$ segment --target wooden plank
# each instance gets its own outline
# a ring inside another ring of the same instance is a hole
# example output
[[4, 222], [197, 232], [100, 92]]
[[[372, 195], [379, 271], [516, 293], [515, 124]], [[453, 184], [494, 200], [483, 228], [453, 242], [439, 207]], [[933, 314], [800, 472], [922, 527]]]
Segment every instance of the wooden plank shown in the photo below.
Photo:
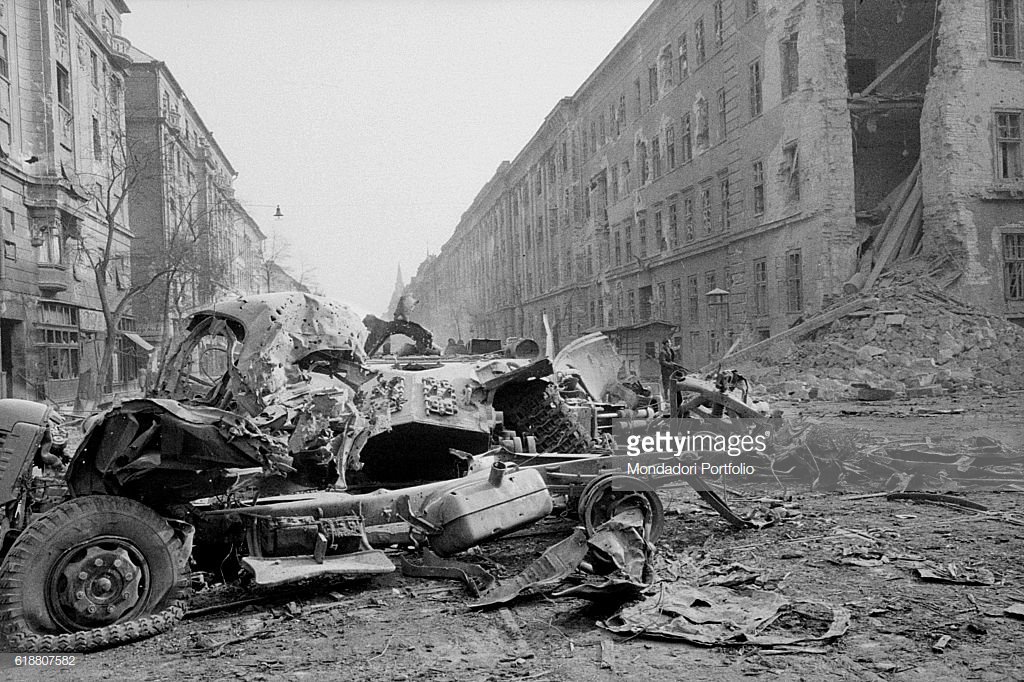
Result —
[[915, 206], [913, 213], [910, 218], [909, 224], [895, 258], [898, 261], [908, 258], [911, 254], [914, 246], [922, 228], [922, 219], [923, 207], [922, 200], [919, 198]]
[[887, 78], [931, 39], [932, 35], [930, 31], [923, 36], [912, 46], [898, 58], [858, 94], [861, 96], [865, 96], [872, 92], [875, 88]]
[[[900, 243], [917, 199], [910, 201], [909, 197], [904, 199], [899, 206], [898, 213], [884, 242], [876, 251], [875, 263], [863, 287], [864, 290], [870, 289], [889, 262], [895, 250]], [[918, 176], [911, 191], [911, 195], [915, 194], [920, 197], [920, 185]], [[913, 174], [919, 176], [919, 164], [914, 169]]]
[[[842, 317], [866, 307], [877, 305], [878, 298], [864, 298], [840, 306], [832, 310], [822, 313], [807, 320], [800, 324], [770, 338], [759, 342], [726, 356], [722, 360], [736, 361], [768, 347], [779, 341], [788, 339], [794, 341]], [[718, 360], [701, 368], [701, 373], [705, 373], [715, 369], [719, 364]]]

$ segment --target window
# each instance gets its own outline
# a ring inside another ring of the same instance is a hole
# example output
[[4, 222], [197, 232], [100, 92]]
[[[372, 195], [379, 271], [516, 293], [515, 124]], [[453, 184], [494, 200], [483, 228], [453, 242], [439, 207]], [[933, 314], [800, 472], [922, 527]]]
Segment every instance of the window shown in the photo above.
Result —
[[79, 371], [79, 342], [78, 313], [77, 309], [67, 305], [45, 302], [39, 302], [39, 318], [36, 325], [37, 341], [45, 367], [46, 378], [51, 380], [70, 379], [77, 378]]
[[1024, 301], [1024, 233], [1003, 234], [1004, 285], [1004, 292], [1007, 300], [1016, 301]]
[[626, 223], [624, 230], [625, 254], [625, 258], [627, 262], [632, 260], [633, 256], [632, 247], [632, 224]]
[[134, 320], [123, 318], [118, 323], [119, 330], [123, 333], [118, 334], [112, 368], [113, 382], [119, 384], [132, 381], [138, 377], [139, 368], [145, 364], [145, 360], [136, 344], [125, 336], [123, 332], [135, 332]]
[[54, 0], [53, 4], [54, 14], [54, 25], [66, 33], [68, 29], [68, 10], [66, 4], [66, 0]]
[[783, 171], [786, 176], [787, 190], [787, 200], [791, 202], [798, 202], [800, 198], [799, 157], [798, 142], [793, 142], [784, 147], [784, 166]]
[[603, 146], [607, 139], [604, 113], [603, 111], [599, 113], [598, 124], [598, 146]]
[[654, 136], [651, 143], [651, 159], [653, 180], [660, 177], [662, 173], [662, 163], [661, 148], [659, 136]]
[[63, 233], [62, 226], [60, 221], [55, 220], [39, 228], [39, 237], [42, 242], [39, 246], [38, 251], [38, 263], [51, 264], [55, 265], [63, 263]]
[[674, 202], [669, 205], [668, 213], [670, 246], [673, 248], [679, 245], [678, 236], [678, 221], [677, 204]]
[[663, 215], [661, 210], [657, 209], [654, 213], [654, 225], [655, 247], [656, 251], [661, 251], [667, 248], [663, 227]]
[[997, 112], [995, 116], [996, 120], [996, 147], [997, 179], [1002, 180], [1018, 180], [1024, 177], [1024, 152], [1022, 152], [1022, 114], [1018, 112]]
[[613, 204], [619, 200], [619, 166], [612, 164], [610, 170], [610, 183], [609, 181], [611, 202]]
[[684, 219], [686, 234], [686, 242], [693, 241], [695, 237], [694, 203], [692, 196], [688, 196], [683, 200], [684, 214]]
[[13, 241], [4, 239], [3, 243], [4, 255], [4, 259], [15, 261], [17, 260], [17, 244]]
[[673, 170], [676, 166], [674, 126], [670, 124], [666, 127], [665, 136], [667, 167], [669, 171]]
[[799, 75], [798, 34], [794, 32], [785, 40], [781, 44], [782, 95], [784, 99], [798, 90]]
[[670, 319], [673, 321], [677, 322], [681, 321], [682, 311], [682, 293], [681, 280], [677, 278], [672, 281], [671, 285], [673, 298]]
[[711, 191], [709, 187], [701, 188], [701, 195], [702, 225], [704, 234], [711, 234], [712, 229]]
[[615, 266], [621, 266], [622, 262], [622, 254], [621, 233], [616, 230], [614, 237], [614, 262]]
[[656, 317], [659, 319], [667, 319], [667, 315], [666, 306], [667, 302], [666, 298], [666, 284], [664, 282], [657, 284], [657, 292], [655, 301], [656, 307]]
[[121, 91], [122, 85], [119, 79], [115, 76], [111, 76], [110, 79], [109, 100], [111, 106], [114, 110], [115, 116], [118, 112], [121, 104]]
[[627, 294], [627, 313], [628, 317], [626, 319], [631, 322], [637, 322], [636, 313], [637, 313], [636, 306], [636, 291], [630, 290]]
[[626, 95], [620, 95], [618, 116], [616, 118], [617, 134], [621, 134], [621, 129], [626, 123]]
[[802, 267], [801, 254], [800, 249], [787, 253], [786, 260], [786, 276], [787, 308], [788, 312], [799, 312], [803, 310], [802, 287]]
[[720, 178], [720, 227], [723, 231], [729, 229], [731, 225], [729, 210], [730, 188], [728, 175]]
[[58, 102], [60, 106], [69, 111], [71, 110], [72, 102], [71, 97], [70, 80], [68, 71], [61, 65], [57, 63], [56, 68], [57, 79], [56, 79]]
[[696, 145], [698, 149], [705, 150], [709, 145], [709, 108], [707, 100], [701, 96], [696, 102], [697, 114], [697, 118]]
[[648, 101], [649, 105], [653, 105], [658, 100], [658, 70], [656, 65], [648, 68], [649, 81], [648, 85], [649, 89], [649, 96]]
[[720, 337], [716, 330], [709, 330], [708, 334], [709, 342], [708, 346], [709, 350], [709, 360], [713, 360], [721, 355], [720, 344]]
[[699, 305], [700, 295], [697, 275], [688, 276], [687, 284], [688, 290], [688, 312], [689, 322], [693, 324], [699, 323]]
[[92, 118], [92, 133], [93, 155], [96, 160], [102, 159], [103, 154], [101, 133], [100, 126], [100, 120], [94, 116]]
[[660, 88], [662, 92], [666, 91], [674, 85], [673, 62], [673, 53], [671, 44], [666, 44], [659, 53], [658, 60], [658, 71], [660, 83]]
[[760, 316], [768, 315], [768, 293], [767, 270], [767, 263], [766, 259], [760, 259], [754, 262], [754, 273], [753, 280], [754, 292], [754, 314]]
[[646, 212], [639, 212], [637, 217], [638, 219], [639, 247], [639, 255], [642, 257], [646, 257], [648, 253], [647, 246], [647, 233]]
[[1017, 10], [1016, 4], [1018, 0], [989, 0], [991, 27], [991, 54], [993, 58], [1014, 59], [1019, 59], [1018, 41]]
[[704, 26], [703, 17], [695, 22], [694, 32], [695, 40], [696, 62], [698, 66], [702, 64], [706, 61], [706, 56], [704, 32]]
[[746, 14], [747, 18], [750, 18], [757, 14], [759, 10], [758, 4], [758, 0], [746, 0]]
[[643, 111], [642, 100], [642, 96], [641, 83], [639, 78], [634, 80], [635, 92], [635, 97], [637, 114], [637, 118], [639, 118]]
[[756, 60], [749, 65], [749, 84], [750, 112], [752, 118], [761, 115], [763, 109], [762, 86], [762, 77], [760, 61]]
[[8, 45], [8, 39], [6, 34], [0, 31], [0, 78], [9, 79], [9, 68]]
[[692, 143], [691, 120], [691, 114], [687, 113], [682, 116], [681, 155], [682, 163], [689, 163], [692, 159]]
[[679, 80], [681, 82], [687, 78], [689, 74], [688, 67], [688, 56], [687, 37], [685, 33], [679, 37], [678, 56], [678, 66]]
[[642, 140], [638, 141], [636, 146], [637, 154], [637, 162], [640, 173], [640, 186], [646, 185], [649, 178], [649, 171], [647, 155], [647, 148], [646, 143]]
[[722, 0], [716, 0], [713, 6], [713, 13], [715, 40], [716, 46], [721, 46], [724, 41], [724, 16]]
[[596, 153], [598, 147], [597, 130], [595, 121], [590, 121], [590, 141], [591, 151]]
[[763, 215], [765, 208], [765, 192], [764, 181], [763, 162], [759, 160], [752, 164], [753, 214], [756, 215]]
[[717, 90], [717, 103], [718, 125], [720, 133], [720, 140], [725, 140], [727, 136], [726, 102], [726, 92], [724, 88]]
[[99, 66], [96, 53], [90, 50], [90, 61], [91, 81], [94, 88], [98, 88], [100, 83], [99, 76]]

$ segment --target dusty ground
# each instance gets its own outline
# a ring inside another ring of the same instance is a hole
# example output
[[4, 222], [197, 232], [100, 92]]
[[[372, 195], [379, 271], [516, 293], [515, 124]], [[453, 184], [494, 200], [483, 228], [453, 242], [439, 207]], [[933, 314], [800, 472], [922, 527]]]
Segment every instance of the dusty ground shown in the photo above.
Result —
[[[930, 680], [937, 679], [1024, 680], [1024, 621], [1005, 617], [1003, 608], [1024, 600], [1024, 529], [993, 513], [977, 513], [956, 508], [862, 496], [869, 489], [827, 493], [746, 486], [734, 491], [729, 499], [739, 511], [786, 501], [786, 519], [761, 530], [734, 531], [685, 488], [665, 495], [669, 527], [658, 545], [666, 561], [723, 565], [738, 561], [759, 575], [759, 582], [789, 595], [845, 606], [853, 613], [848, 632], [819, 653], [779, 653], [752, 647], [712, 648], [612, 635], [595, 624], [615, 612], [616, 603], [597, 604], [579, 599], [525, 599], [503, 609], [472, 613], [466, 606], [469, 597], [458, 583], [391, 576], [362, 582], [340, 581], [262, 592], [262, 601], [188, 619], [170, 633], [130, 646], [82, 656], [75, 669], [4, 672], [9, 679], [271, 680], [275, 679], [418, 680], [583, 680], [700, 678], [714, 680], [753, 678], [782, 679]], [[826, 418], [839, 418], [891, 439], [951, 438], [985, 434], [1022, 452], [1024, 400], [1018, 395], [879, 404], [806, 403], [789, 409]], [[552, 519], [519, 534], [485, 545], [471, 558], [508, 576], [570, 531], [568, 521]], [[909, 567], [914, 558], [991, 570], [997, 579], [991, 587], [924, 582]], [[977, 492], [967, 496], [991, 511], [1023, 514], [1020, 493]], [[844, 552], [875, 551], [887, 556], [886, 563], [867, 567], [833, 563]], [[217, 590], [198, 595], [197, 608], [252, 598], [253, 592]], [[919, 411], [961, 408], [964, 414], [921, 417]], [[950, 639], [941, 652], [932, 647], [945, 634]]]

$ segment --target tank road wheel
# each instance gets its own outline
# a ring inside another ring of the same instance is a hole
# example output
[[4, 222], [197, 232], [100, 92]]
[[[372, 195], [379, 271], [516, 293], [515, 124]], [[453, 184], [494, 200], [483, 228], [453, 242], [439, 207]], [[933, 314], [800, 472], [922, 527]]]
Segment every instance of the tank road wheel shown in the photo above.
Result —
[[652, 543], [656, 542], [664, 530], [665, 521], [663, 504], [656, 492], [644, 482], [633, 477], [619, 474], [607, 474], [591, 481], [584, 489], [578, 503], [578, 514], [588, 533], [592, 535], [597, 527], [624, 511], [635, 508], [641, 510], [650, 527], [648, 541]]
[[19, 537], [0, 566], [0, 632], [14, 651], [87, 651], [141, 639], [168, 630], [184, 615], [189, 590], [187, 541], [152, 509], [127, 498], [111, 496], [91, 496], [72, 499], [36, 518]]

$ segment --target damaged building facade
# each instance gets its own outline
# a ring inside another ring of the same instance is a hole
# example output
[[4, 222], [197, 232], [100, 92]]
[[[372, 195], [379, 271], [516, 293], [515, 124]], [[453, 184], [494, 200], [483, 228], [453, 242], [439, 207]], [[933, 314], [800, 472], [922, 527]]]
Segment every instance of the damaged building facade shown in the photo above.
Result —
[[154, 284], [137, 296], [133, 305], [141, 334], [153, 344], [165, 344], [175, 333], [189, 310], [230, 295], [260, 293], [269, 290], [262, 253], [265, 236], [259, 226], [235, 196], [233, 187], [236, 171], [165, 63], [132, 47], [126, 98], [126, 118], [129, 144], [137, 164], [138, 178], [130, 199], [137, 239], [133, 246], [133, 282], [142, 283], [154, 280]]
[[[67, 402], [75, 399], [81, 378], [96, 373], [107, 335], [93, 267], [112, 231], [111, 261], [107, 271], [106, 294], [115, 305], [129, 284], [131, 232], [126, 211], [117, 214], [110, 230], [94, 188], [116, 186], [115, 145], [124, 130], [123, 96], [130, 43], [121, 36], [121, 16], [129, 10], [121, 0], [27, 2], [11, 0], [0, 4], [0, 179], [2, 186], [0, 281], [0, 396]], [[134, 321], [128, 315], [121, 320], [110, 387], [115, 391], [130, 387], [136, 379], [139, 354], [129, 337]]]
[[[405, 291], [420, 301], [414, 317], [441, 338], [544, 336], [546, 316], [559, 346], [588, 331], [603, 330], [615, 340], [633, 372], [656, 377], [656, 343], [669, 334], [677, 339], [684, 364], [695, 366], [722, 355], [739, 336], [749, 342], [775, 335], [859, 287], [854, 277], [865, 260], [879, 262], [879, 223], [902, 206], [922, 228], [905, 249], [942, 266], [950, 292], [1011, 318], [1024, 316], [1024, 216], [1021, 127], [1024, 110], [1021, 33], [1024, 4], [1019, 0], [849, 0], [665, 2], [654, 2], [573, 96], [560, 100], [524, 149], [483, 187], [440, 252], [426, 259]], [[901, 192], [911, 175], [918, 193]]]

